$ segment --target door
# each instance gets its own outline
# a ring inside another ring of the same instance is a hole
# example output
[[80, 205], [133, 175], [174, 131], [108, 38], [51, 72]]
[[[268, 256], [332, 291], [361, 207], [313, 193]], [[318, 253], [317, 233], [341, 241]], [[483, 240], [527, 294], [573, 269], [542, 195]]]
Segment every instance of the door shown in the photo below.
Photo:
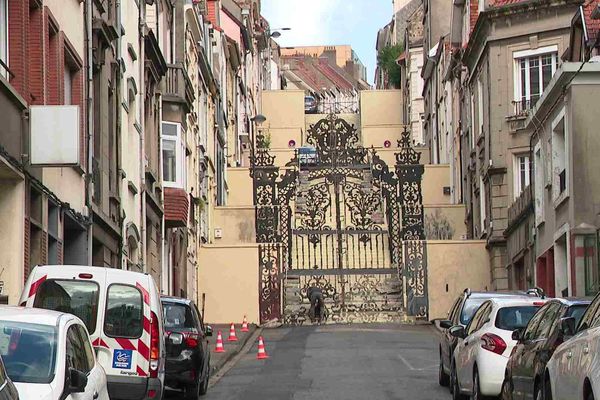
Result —
[[522, 335], [522, 340], [517, 343], [512, 358], [512, 365], [511, 376], [513, 387], [513, 400], [520, 400], [525, 398], [525, 385], [524, 381], [526, 372], [526, 367], [528, 354], [531, 350], [537, 337], [538, 328], [541, 320], [549, 305], [546, 305], [537, 312], [530, 320]]
[[[87, 376], [88, 380], [83, 393], [71, 393], [66, 399], [79, 400], [95, 400], [97, 397], [97, 374], [93, 372], [94, 364], [90, 358], [91, 347], [89, 347], [89, 340], [86, 342], [82, 336], [77, 323], [72, 323], [67, 328], [65, 345], [66, 367], [64, 372], [68, 378], [71, 369], [84, 373]], [[68, 379], [64, 381], [69, 382]]]
[[477, 341], [476, 333], [486, 321], [489, 316], [491, 309], [491, 302], [486, 302], [477, 310], [466, 329], [466, 337], [461, 345], [460, 353], [457, 356], [457, 374], [460, 383], [460, 387], [464, 390], [471, 390], [473, 378], [474, 350]]
[[210, 354], [208, 338], [206, 336], [205, 328], [202, 316], [195, 303], [191, 302], [193, 313], [197, 322], [199, 333], [199, 342], [201, 347], [202, 367], [202, 378], [204, 378], [206, 373], [208, 373], [209, 364], [210, 358]]
[[149, 306], [144, 299], [148, 297], [147, 292], [135, 282], [125, 283], [122, 275], [115, 274], [107, 277], [106, 302], [100, 339], [102, 344], [97, 353], [98, 359], [108, 375], [123, 376], [137, 376], [146, 377], [149, 373], [149, 351], [150, 347], [149, 330], [150, 321], [147, 317], [150, 313]]
[[77, 324], [76, 328], [82, 341], [84, 346], [87, 363], [90, 370], [88, 377], [88, 384], [91, 384], [93, 388], [93, 393], [94, 399], [98, 398], [100, 400], [108, 400], [107, 382], [105, 373], [102, 367], [98, 363], [95, 356], [87, 330], [85, 329], [83, 325]]
[[89, 333], [94, 345], [100, 334], [101, 317], [105, 294], [103, 289], [105, 284], [106, 272], [98, 268], [89, 271], [83, 268], [77, 270], [71, 267], [53, 267], [50, 274], [48, 267], [39, 267], [35, 269], [37, 273], [32, 285], [37, 288], [27, 302], [27, 306], [65, 312], [75, 315], [83, 321]]
[[[455, 338], [450, 335], [449, 329], [444, 329], [440, 347], [441, 349], [441, 359], [445, 370], [448, 374], [450, 371], [451, 363], [452, 349], [453, 343]], [[448, 320], [455, 324], [457, 319], [457, 315], [459, 311], [462, 298], [461, 295], [455, 302], [450, 310], [448, 314]]]

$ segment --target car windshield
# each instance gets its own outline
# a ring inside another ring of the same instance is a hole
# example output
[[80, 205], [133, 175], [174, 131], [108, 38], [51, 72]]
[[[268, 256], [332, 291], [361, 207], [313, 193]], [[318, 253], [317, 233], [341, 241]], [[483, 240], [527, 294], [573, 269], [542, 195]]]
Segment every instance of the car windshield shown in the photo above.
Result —
[[537, 311], [539, 307], [535, 306], [517, 306], [513, 307], [504, 307], [499, 309], [496, 317], [495, 326], [500, 329], [511, 331], [517, 329], [521, 329], [526, 327], [529, 321]]
[[579, 323], [581, 319], [587, 308], [587, 305], [578, 305], [570, 307], [567, 313], [568, 318], [569, 317], [573, 317], [575, 320], [575, 325], [573, 326], [578, 326]]
[[54, 377], [57, 342], [57, 327], [36, 324], [4, 321], [0, 321], [0, 354], [4, 362], [7, 373], [13, 382], [32, 383], [51, 383]]
[[183, 304], [170, 303], [164, 302], [163, 305], [164, 321], [165, 329], [189, 329], [194, 328], [194, 323], [190, 307]]
[[489, 299], [486, 298], [470, 298], [466, 300], [466, 301], [461, 313], [460, 319], [460, 323], [466, 326], [470, 321], [477, 310], [481, 304]]

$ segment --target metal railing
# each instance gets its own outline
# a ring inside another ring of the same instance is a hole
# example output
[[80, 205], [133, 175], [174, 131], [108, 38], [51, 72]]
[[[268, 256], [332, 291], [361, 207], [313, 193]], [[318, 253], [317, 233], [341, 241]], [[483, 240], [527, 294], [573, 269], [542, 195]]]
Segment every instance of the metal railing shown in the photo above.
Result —
[[318, 103], [318, 112], [321, 114], [332, 114], [330, 113], [338, 114], [349, 113], [347, 114], [358, 113], [360, 109], [358, 99], [354, 100], [348, 100], [326, 99], [321, 99]]
[[513, 116], [518, 117], [526, 117], [537, 102], [540, 96], [533, 96], [529, 99], [524, 99], [512, 102], [513, 110]]
[[509, 207], [508, 212], [509, 225], [517, 221], [523, 213], [527, 211], [531, 207], [533, 199], [532, 198], [531, 186], [527, 185], [521, 193]]

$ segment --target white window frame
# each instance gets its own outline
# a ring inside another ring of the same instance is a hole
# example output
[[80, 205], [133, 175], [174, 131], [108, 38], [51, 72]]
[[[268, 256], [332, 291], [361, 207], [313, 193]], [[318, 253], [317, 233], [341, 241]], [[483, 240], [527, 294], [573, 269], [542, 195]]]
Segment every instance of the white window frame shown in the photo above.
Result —
[[[175, 171], [176, 177], [175, 181], [168, 181], [165, 179], [163, 162], [161, 162], [161, 175], [164, 187], [178, 188], [185, 189], [186, 182], [186, 178], [185, 174], [186, 170], [185, 149], [185, 141], [183, 137], [182, 127], [181, 124], [169, 121], [162, 121], [161, 126], [161, 161], [163, 156], [163, 141], [171, 141], [175, 142], [175, 159], [176, 166]], [[172, 125], [177, 127], [177, 136], [166, 135], [162, 134], [164, 125]]]
[[475, 98], [473, 91], [471, 91], [470, 98], [470, 106], [471, 114], [470, 116], [471, 120], [470, 127], [470, 131], [471, 149], [475, 149], [475, 108], [474, 104]]
[[545, 154], [542, 149], [542, 145], [539, 141], [534, 147], [534, 198], [535, 223], [537, 227], [545, 221], [545, 187], [546, 180], [545, 176], [546, 170]]
[[[552, 176], [551, 180], [552, 184], [552, 197], [554, 204], [555, 209], [565, 200], [569, 197], [570, 173], [569, 168], [570, 164], [569, 155], [569, 141], [568, 120], [565, 108], [563, 108], [557, 115], [552, 122], [551, 127], [552, 137], [551, 156], [553, 161], [552, 164]], [[564, 150], [563, 160], [565, 173], [565, 190], [560, 193], [559, 169], [557, 160], [558, 160], [557, 148], [557, 143], [555, 143], [555, 133], [556, 129], [561, 123], [563, 124]]]
[[[531, 183], [531, 162], [530, 155], [527, 151], [526, 153], [515, 153], [513, 161], [513, 196], [515, 201], [522, 193], [521, 187], [524, 186], [525, 187]], [[522, 185], [521, 178], [521, 166], [520, 159], [522, 158], [526, 158], [525, 171], [525, 185]]]
[[[551, 46], [546, 46], [531, 50], [525, 50], [513, 52], [513, 60], [514, 66], [513, 70], [514, 82], [514, 102], [521, 102], [523, 97], [524, 97], [528, 100], [531, 100], [531, 93], [527, 93], [523, 96], [521, 90], [522, 85], [521, 76], [520, 62], [523, 58], [527, 59], [531, 57], [537, 56], [541, 57], [545, 55], [552, 54], [553, 58], [552, 69], [552, 75], [554, 75], [558, 66], [558, 45], [553, 45]], [[541, 65], [541, 59], [540, 61], [539, 76], [540, 92], [540, 97], [542, 96], [543, 92], [542, 84], [543, 86], [543, 77]], [[529, 82], [530, 76], [528, 72], [526, 76], [526, 91], [530, 91], [530, 87]]]
[[477, 91], [478, 91], [477, 95], [478, 105], [477, 103], [478, 111], [477, 115], [478, 117], [477, 123], [478, 125], [478, 136], [482, 136], [483, 132], [484, 106], [483, 99], [483, 84], [481, 80], [481, 77], [478, 77], [477, 82]]
[[[8, 0], [0, 0], [0, 57], [5, 65], [9, 66], [9, 41], [8, 18]], [[1, 75], [8, 79], [8, 72], [5, 68], [0, 66], [0, 75]]]
[[482, 176], [480, 174], [479, 181], [479, 187], [480, 209], [480, 222], [481, 234], [486, 233], [486, 219], [487, 215], [486, 204], [486, 196], [485, 183]]

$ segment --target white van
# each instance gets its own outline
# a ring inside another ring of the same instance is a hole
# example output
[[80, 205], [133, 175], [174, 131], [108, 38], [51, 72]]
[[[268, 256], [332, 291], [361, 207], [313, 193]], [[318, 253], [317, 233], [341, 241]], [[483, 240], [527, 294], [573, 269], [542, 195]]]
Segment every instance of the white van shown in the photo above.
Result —
[[31, 273], [21, 296], [20, 305], [28, 307], [33, 307], [66, 312], [78, 316], [86, 325], [97, 354], [97, 359], [106, 371], [110, 398], [127, 400], [140, 399], [162, 399], [164, 384], [165, 352], [162, 311], [158, 289], [152, 277], [146, 274], [107, 268], [80, 266], [36, 266]]

